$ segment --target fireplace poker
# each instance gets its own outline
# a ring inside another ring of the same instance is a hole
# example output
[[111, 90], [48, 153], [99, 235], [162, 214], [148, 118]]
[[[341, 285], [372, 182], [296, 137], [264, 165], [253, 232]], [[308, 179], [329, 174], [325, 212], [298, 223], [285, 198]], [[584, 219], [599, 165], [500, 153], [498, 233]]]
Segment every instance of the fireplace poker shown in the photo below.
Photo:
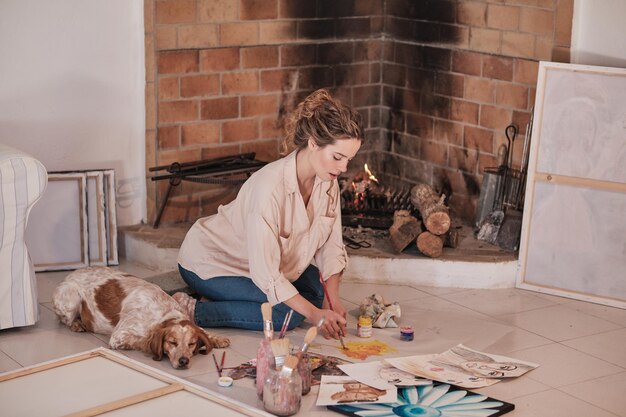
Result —
[[533, 122], [534, 110], [534, 106], [531, 110], [529, 122], [526, 127], [526, 134], [524, 142], [523, 152], [520, 171], [520, 180], [518, 193], [517, 197], [518, 209], [523, 209], [523, 204], [525, 187], [530, 150], [530, 145], [532, 134]]

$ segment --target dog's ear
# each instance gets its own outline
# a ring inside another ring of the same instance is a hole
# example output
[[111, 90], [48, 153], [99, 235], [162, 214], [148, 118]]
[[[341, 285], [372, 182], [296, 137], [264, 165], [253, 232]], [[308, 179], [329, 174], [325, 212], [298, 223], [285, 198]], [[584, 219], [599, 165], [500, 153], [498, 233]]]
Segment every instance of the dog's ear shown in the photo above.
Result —
[[201, 327], [194, 326], [196, 333], [198, 337], [198, 342], [194, 351], [194, 355], [199, 353], [205, 355], [209, 353], [214, 347], [211, 342], [206, 332]]
[[150, 337], [149, 346], [150, 351], [153, 355], [153, 360], [157, 361], [161, 361], [163, 356], [163, 346], [165, 337], [167, 333], [167, 328], [163, 326], [158, 326], [153, 332]]

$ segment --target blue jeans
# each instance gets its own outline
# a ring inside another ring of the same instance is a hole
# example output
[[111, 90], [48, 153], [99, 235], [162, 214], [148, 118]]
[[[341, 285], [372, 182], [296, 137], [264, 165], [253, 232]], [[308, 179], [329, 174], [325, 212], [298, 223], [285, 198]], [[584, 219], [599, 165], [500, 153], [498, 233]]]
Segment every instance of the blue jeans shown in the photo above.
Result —
[[[254, 283], [250, 278], [239, 276], [223, 276], [204, 279], [179, 265], [179, 270], [183, 279], [190, 288], [199, 295], [208, 298], [208, 301], [198, 301], [196, 304], [194, 317], [196, 324], [202, 327], [230, 327], [251, 330], [263, 330], [263, 322], [260, 305], [268, 301], [266, 296]], [[323, 288], [319, 280], [319, 270], [311, 264], [293, 284], [300, 294], [318, 308], [322, 307], [324, 296]], [[279, 332], [286, 315], [290, 309], [286, 304], [280, 303], [272, 307], [272, 318], [274, 329]], [[290, 331], [303, 322], [304, 316], [294, 311], [288, 327]]]

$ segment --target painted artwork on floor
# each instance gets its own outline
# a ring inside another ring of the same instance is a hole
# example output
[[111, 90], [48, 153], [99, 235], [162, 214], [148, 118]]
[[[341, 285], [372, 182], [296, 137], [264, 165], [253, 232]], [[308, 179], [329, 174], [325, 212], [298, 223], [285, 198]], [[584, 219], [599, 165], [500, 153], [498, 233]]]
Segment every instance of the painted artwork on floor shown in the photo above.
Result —
[[366, 403], [370, 404], [381, 403], [392, 403], [397, 397], [397, 390], [395, 386], [385, 389], [378, 389], [362, 383], [348, 376], [332, 376], [322, 375], [318, 396], [316, 403], [317, 406], [344, 404], [351, 404]]
[[389, 417], [397, 416], [408, 417], [440, 416], [445, 417], [494, 417], [503, 415], [511, 411], [515, 408], [513, 404], [498, 400], [466, 390], [462, 388], [447, 384], [436, 382], [432, 385], [409, 387], [397, 387], [397, 402], [384, 404], [369, 404], [331, 405], [327, 408], [348, 416]]

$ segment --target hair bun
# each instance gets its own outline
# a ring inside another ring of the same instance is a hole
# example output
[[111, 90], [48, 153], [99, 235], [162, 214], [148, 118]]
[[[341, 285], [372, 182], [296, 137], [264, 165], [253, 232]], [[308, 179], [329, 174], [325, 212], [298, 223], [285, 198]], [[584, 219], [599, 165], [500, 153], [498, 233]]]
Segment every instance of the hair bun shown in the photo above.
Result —
[[294, 148], [303, 148], [311, 137], [315, 140], [318, 146], [323, 147], [334, 142], [339, 139], [354, 138], [363, 139], [362, 130], [360, 123], [360, 114], [348, 106], [333, 98], [327, 90], [323, 88], [311, 93], [302, 101], [298, 105], [286, 122], [285, 127], [287, 136], [283, 146], [283, 154]]

